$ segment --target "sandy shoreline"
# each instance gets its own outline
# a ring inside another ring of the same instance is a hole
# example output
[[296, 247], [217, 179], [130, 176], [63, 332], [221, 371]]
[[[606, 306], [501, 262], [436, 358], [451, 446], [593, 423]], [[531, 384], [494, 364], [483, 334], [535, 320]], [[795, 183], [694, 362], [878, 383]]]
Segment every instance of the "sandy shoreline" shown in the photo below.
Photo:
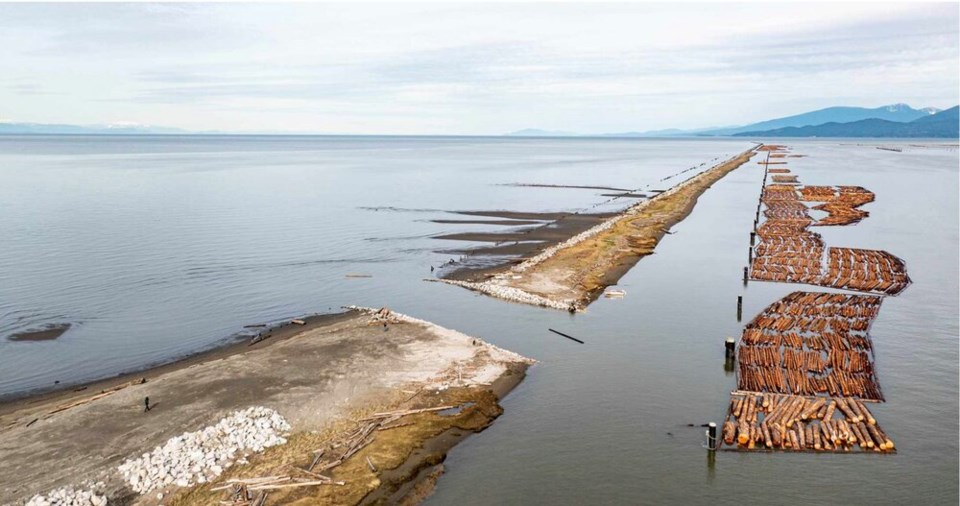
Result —
[[[86, 385], [86, 389], [49, 393], [0, 404], [0, 504], [20, 504], [36, 494], [67, 485], [91, 486], [117, 504], [160, 504], [181, 504], [208, 504], [225, 498], [224, 492], [209, 490], [227, 477], [300, 473], [311, 464], [316, 448], [328, 448], [331, 457], [341, 450], [345, 431], [373, 412], [427, 408], [447, 405], [460, 406], [457, 412], [443, 416], [432, 411], [400, 418], [403, 426], [375, 432], [362, 450], [329, 468], [329, 477], [345, 485], [306, 486], [271, 492], [266, 504], [358, 503], [377, 497], [394, 503], [407, 495], [428, 493], [431, 478], [439, 476], [446, 451], [469, 433], [482, 430], [502, 412], [496, 401], [521, 380], [532, 361], [460, 333], [394, 312], [385, 320], [360, 307], [341, 314], [304, 318], [304, 325], [288, 325], [272, 330], [271, 337], [252, 345], [238, 344], [146, 371]], [[187, 488], [167, 484], [140, 496], [116, 469], [121, 462], [161, 444], [172, 437], [216, 423], [230, 412], [260, 405], [278, 412], [290, 426], [285, 443], [248, 456], [249, 463], [231, 467], [212, 483]], [[149, 397], [153, 408], [145, 414], [144, 397]], [[368, 466], [367, 457], [377, 463], [375, 472]]]
[[431, 280], [455, 285], [506, 300], [562, 310], [581, 311], [601, 294], [606, 287], [614, 285], [642, 257], [652, 253], [656, 245], [669, 228], [689, 215], [701, 194], [722, 177], [744, 164], [756, 152], [756, 148], [751, 148], [694, 176], [655, 196], [631, 206], [623, 212], [514, 264], [495, 267], [467, 276], [449, 276], [443, 279]]

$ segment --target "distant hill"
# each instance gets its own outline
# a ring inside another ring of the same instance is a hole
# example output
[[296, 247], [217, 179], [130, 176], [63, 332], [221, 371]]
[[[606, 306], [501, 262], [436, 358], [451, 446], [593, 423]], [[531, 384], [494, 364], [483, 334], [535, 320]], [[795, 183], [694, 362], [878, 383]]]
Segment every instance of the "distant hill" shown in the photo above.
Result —
[[647, 131], [591, 134], [581, 134], [573, 132], [532, 129], [526, 129], [506, 134], [507, 136], [536, 137], [566, 137], [583, 136], [606, 137], [667, 137], [690, 136], [730, 136], [740, 134], [774, 130], [783, 128], [822, 125], [828, 123], [847, 123], [872, 119], [884, 120], [889, 122], [906, 123], [922, 118], [931, 117], [941, 111], [935, 108], [927, 108], [915, 109], [906, 104], [899, 103], [876, 108], [871, 108], [840, 106], [827, 108], [790, 116], [768, 120], [743, 126], [716, 127], [687, 130], [673, 128]]
[[22, 123], [0, 123], [0, 134], [64, 134], [87, 135], [101, 135], [105, 134], [120, 135], [171, 134], [184, 134], [189, 132], [177, 128], [161, 127], [145, 125], [131, 125], [127, 124], [113, 125], [94, 125], [90, 126], [58, 124]]
[[877, 108], [847, 107], [831, 107], [796, 115], [764, 121], [743, 126], [703, 131], [699, 135], [727, 136], [748, 132], [766, 131], [790, 127], [801, 127], [834, 123], [847, 123], [871, 119], [885, 120], [891, 122], [910, 122], [923, 117], [931, 116], [940, 111], [934, 108], [913, 109], [908, 104], [894, 104]]
[[930, 115], [926, 115], [906, 123], [873, 118], [850, 122], [830, 122], [814, 126], [792, 127], [737, 133], [736, 136], [766, 137], [886, 137], [917, 138], [960, 138], [960, 107], [955, 107]]

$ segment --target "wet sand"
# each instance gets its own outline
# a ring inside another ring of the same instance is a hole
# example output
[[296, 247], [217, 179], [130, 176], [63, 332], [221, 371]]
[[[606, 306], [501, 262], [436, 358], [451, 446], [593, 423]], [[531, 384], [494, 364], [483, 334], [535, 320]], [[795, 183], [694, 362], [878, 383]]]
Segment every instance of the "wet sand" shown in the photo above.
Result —
[[[304, 325], [287, 324], [265, 331], [257, 344], [240, 343], [161, 367], [68, 390], [0, 403], [0, 503], [7, 504], [57, 487], [89, 480], [102, 481], [112, 504], [157, 504], [156, 492], [146, 496], [135, 495], [114, 470], [124, 459], [136, 456], [174, 436], [210, 425], [231, 411], [259, 404], [277, 410], [292, 426], [289, 442], [250, 459], [250, 463], [233, 467], [219, 481], [237, 473], [279, 472], [286, 464], [312, 460], [312, 451], [324, 444], [335, 445], [342, 431], [373, 411], [472, 403], [453, 417], [427, 413], [408, 417], [413, 424], [378, 435], [374, 443], [331, 470], [335, 479], [347, 482], [336, 489], [337, 502], [357, 503], [378, 490], [390, 498], [421, 474], [402, 470], [435, 468], [459, 436], [485, 428], [501, 411], [496, 400], [520, 380], [531, 361], [459, 333], [395, 313], [386, 328], [367, 311], [353, 310], [344, 313], [303, 318]], [[208, 490], [165, 489], [164, 504], [208, 504], [224, 498], [223, 492], [213, 492]], [[306, 486], [292, 493], [311, 504], [330, 502], [329, 490]], [[266, 504], [288, 504], [295, 498], [273, 493]], [[371, 454], [380, 461], [377, 473], [369, 470], [364, 459]], [[154, 408], [144, 413], [144, 397], [149, 397]], [[428, 442], [435, 447], [430, 453], [416, 450]]]
[[546, 184], [541, 184], [531, 183], [527, 184], [521, 183], [506, 183], [499, 186], [525, 187], [544, 188], [569, 189], [580, 189], [603, 190], [627, 192], [632, 191], [628, 189], [605, 186], [568, 185]]
[[62, 323], [58, 324], [51, 324], [41, 329], [31, 330], [10, 335], [8, 339], [12, 341], [38, 341], [55, 340], [65, 333], [72, 327], [72, 323]]
[[[443, 266], [439, 274], [443, 279], [462, 280], [471, 280], [485, 277], [517, 263], [586, 230], [616, 215], [612, 213], [577, 214], [573, 213], [534, 213], [511, 211], [466, 211], [460, 213], [482, 216], [487, 216], [511, 219], [538, 219], [539, 226], [526, 228], [518, 231], [502, 232], [469, 232], [434, 236], [434, 239], [494, 243], [490, 245], [445, 249], [436, 252], [467, 257]], [[495, 257], [495, 261], [488, 260]]]
[[714, 183], [731, 171], [741, 166], [755, 154], [755, 147], [700, 173], [648, 200], [638, 203], [621, 213], [513, 265], [490, 268], [469, 275], [445, 276], [441, 281], [456, 285], [507, 300], [553, 308], [574, 311], [582, 310], [600, 295], [606, 287], [613, 285], [644, 256], [651, 254], [659, 241], [670, 228], [690, 214], [699, 196]]
[[445, 219], [437, 219], [429, 221], [433, 223], [444, 224], [471, 224], [494, 225], [514, 226], [521, 225], [533, 225], [542, 224], [542, 221], [526, 220], [467, 220]]

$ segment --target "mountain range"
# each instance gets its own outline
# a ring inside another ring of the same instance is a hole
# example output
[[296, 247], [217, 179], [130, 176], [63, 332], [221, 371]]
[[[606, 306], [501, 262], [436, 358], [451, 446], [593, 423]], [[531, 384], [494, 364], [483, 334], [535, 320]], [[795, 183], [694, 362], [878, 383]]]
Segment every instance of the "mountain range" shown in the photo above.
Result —
[[[609, 133], [590, 135], [594, 137], [666, 137], [689, 136], [811, 136], [877, 137], [939, 137], [958, 138], [956, 119], [951, 123], [949, 118], [957, 116], [955, 112], [950, 114], [955, 108], [944, 111], [934, 108], [915, 109], [906, 104], [899, 103], [876, 108], [840, 106], [826, 108], [795, 115], [738, 126], [686, 130], [672, 129], [637, 132]], [[506, 134], [510, 136], [579, 136], [579, 134], [529, 129]], [[901, 125], [914, 125], [907, 128]], [[837, 125], [850, 125], [845, 127]]]
[[901, 122], [872, 118], [843, 123], [835, 122], [799, 127], [785, 127], [768, 130], [736, 133], [735, 136], [768, 137], [884, 137], [917, 138], [945, 137], [956, 138], [960, 135], [960, 107], [954, 107], [931, 115], [926, 115], [908, 122]]

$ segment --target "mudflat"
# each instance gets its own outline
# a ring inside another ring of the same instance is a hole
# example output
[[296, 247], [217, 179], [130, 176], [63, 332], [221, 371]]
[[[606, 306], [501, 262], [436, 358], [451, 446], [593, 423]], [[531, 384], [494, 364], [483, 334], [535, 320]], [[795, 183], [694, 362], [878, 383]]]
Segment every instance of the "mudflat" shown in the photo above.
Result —
[[443, 281], [507, 300], [573, 311], [581, 310], [598, 297], [606, 287], [613, 285], [641, 258], [652, 253], [657, 244], [670, 227], [684, 219], [693, 209], [699, 196], [714, 183], [749, 160], [755, 152], [755, 147], [698, 174], [654, 197], [630, 207], [622, 213], [514, 265], [488, 270], [480, 276], [465, 279], [449, 277]]

